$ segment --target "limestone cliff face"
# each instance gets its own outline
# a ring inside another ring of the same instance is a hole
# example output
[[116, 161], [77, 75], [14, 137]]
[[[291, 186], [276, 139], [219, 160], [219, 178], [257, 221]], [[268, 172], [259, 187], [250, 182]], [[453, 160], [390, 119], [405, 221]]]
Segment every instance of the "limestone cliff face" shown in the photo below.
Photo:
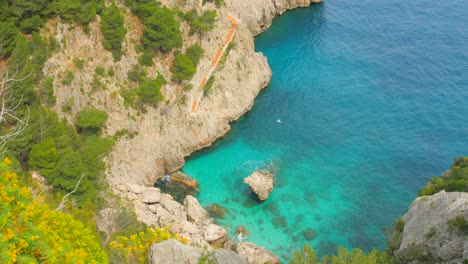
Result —
[[396, 258], [403, 263], [462, 263], [464, 258], [468, 260], [468, 238], [455, 229], [449, 230], [448, 221], [458, 216], [464, 217], [468, 221], [468, 193], [460, 192], [449, 192], [442, 191], [431, 196], [425, 196], [417, 198], [411, 205], [408, 211], [402, 218], [405, 223], [404, 229], [402, 235], [402, 242], [399, 249], [395, 253]]
[[241, 1], [235, 1], [230, 1], [234, 13], [238, 15], [247, 25], [253, 35], [258, 35], [272, 24], [273, 19], [288, 10], [300, 7], [306, 7], [313, 3], [319, 3], [323, 0], [263, 0]]
[[[201, 37], [188, 35], [188, 25], [181, 23], [184, 40], [183, 50], [194, 43], [199, 43], [206, 51], [197, 68], [197, 72], [190, 83], [194, 87], [187, 92], [184, 88], [185, 84], [169, 83], [161, 89], [165, 99], [157, 108], [148, 107], [146, 113], [140, 113], [125, 104], [121, 91], [131, 86], [127, 74], [138, 63], [136, 45], [142, 33], [142, 24], [126, 7], [120, 6], [125, 13], [125, 24], [127, 32], [123, 45], [124, 54], [120, 61], [114, 61], [111, 53], [102, 47], [102, 38], [99, 28], [99, 20], [90, 24], [90, 30], [87, 34], [80, 28], [56, 20], [49, 22], [42, 34], [55, 37], [61, 48], [47, 61], [43, 70], [44, 76], [54, 78], [54, 92], [57, 98], [57, 104], [54, 110], [72, 123], [77, 112], [87, 107], [95, 107], [106, 111], [110, 115], [103, 133], [110, 135], [125, 130], [134, 136], [120, 138], [106, 159], [106, 175], [110, 186], [115, 193], [133, 202], [139, 220], [155, 226], [166, 226], [170, 223], [182, 223], [186, 225], [172, 225], [172, 231], [184, 234], [201, 245], [216, 244], [211, 238], [222, 230], [206, 223], [194, 222], [183, 210], [183, 206], [166, 197], [154, 203], [148, 199], [158, 199], [157, 195], [149, 196], [140, 192], [166, 173], [176, 171], [183, 166], [185, 157], [197, 150], [208, 146], [228, 132], [231, 122], [236, 120], [253, 106], [254, 100], [262, 88], [267, 87], [272, 74], [265, 57], [260, 53], [255, 53], [253, 36], [270, 25], [273, 18], [288, 9], [309, 4], [314, 1], [296, 0], [276, 1], [227, 0], [225, 6], [217, 9], [218, 19], [215, 29]], [[232, 26], [227, 17], [229, 13], [239, 17], [239, 24], [233, 40], [236, 44], [227, 57], [225, 63], [218, 65], [213, 75], [215, 79], [212, 91], [204, 96], [196, 113], [191, 113], [192, 102], [198, 95], [198, 89], [219, 49], [223, 46]], [[169, 81], [173, 54], [156, 56], [153, 60], [154, 65], [147, 68], [149, 78], [155, 78], [159, 72]], [[172, 7], [176, 6], [185, 11], [195, 8], [200, 10], [215, 9], [214, 4], [208, 3], [202, 6], [200, 0], [188, 0], [184, 6], [178, 0], [162, 0], [163, 4]], [[60, 82], [69, 71], [74, 72], [74, 79], [69, 85]], [[114, 75], [96, 76], [95, 67], [103, 67], [106, 72], [113, 71]], [[84, 61], [82, 69], [76, 66], [76, 58]]]

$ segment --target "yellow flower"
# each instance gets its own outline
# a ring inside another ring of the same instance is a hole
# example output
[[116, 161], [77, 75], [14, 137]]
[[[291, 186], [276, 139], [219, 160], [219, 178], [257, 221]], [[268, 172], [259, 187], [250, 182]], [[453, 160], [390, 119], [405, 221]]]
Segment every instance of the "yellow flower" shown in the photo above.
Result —
[[7, 157], [5, 157], [3, 161], [5, 165], [9, 165], [13, 162]]

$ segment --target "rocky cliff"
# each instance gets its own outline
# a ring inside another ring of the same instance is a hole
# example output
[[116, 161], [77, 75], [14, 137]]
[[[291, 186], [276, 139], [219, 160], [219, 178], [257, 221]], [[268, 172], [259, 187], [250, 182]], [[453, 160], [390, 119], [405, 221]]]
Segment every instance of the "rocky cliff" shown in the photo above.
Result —
[[425, 196], [417, 198], [411, 205], [408, 211], [402, 218], [405, 225], [401, 237], [401, 244], [398, 250], [394, 252], [397, 260], [402, 263], [462, 263], [464, 259], [468, 259], [468, 241], [466, 225], [462, 231], [455, 225], [449, 223], [458, 217], [468, 222], [468, 193], [462, 192], [448, 192], [442, 191], [431, 196]]
[[[89, 106], [104, 110], [110, 115], [103, 132], [110, 136], [123, 131], [132, 136], [121, 137], [111, 151], [106, 160], [106, 174], [109, 185], [114, 192], [134, 204], [139, 220], [151, 225], [168, 226], [173, 232], [181, 234], [192, 242], [207, 246], [222, 245], [226, 238], [226, 230], [214, 224], [205, 215], [195, 198], [187, 198], [183, 205], [173, 200], [170, 196], [159, 194], [157, 189], [150, 187], [165, 174], [175, 172], [183, 166], [185, 157], [198, 150], [208, 146], [228, 132], [231, 123], [251, 108], [260, 90], [267, 86], [272, 74], [265, 57], [254, 51], [254, 36], [269, 26], [273, 18], [292, 8], [309, 5], [317, 0], [227, 0], [225, 5], [217, 9], [213, 3], [202, 4], [202, 0], [188, 0], [181, 4], [176, 0], [162, 0], [163, 5], [187, 11], [195, 8], [199, 10], [216, 9], [218, 16], [215, 29], [202, 37], [189, 35], [189, 26], [181, 23], [185, 48], [199, 42], [205, 52], [189, 85], [195, 87], [187, 91], [187, 85], [170, 82], [162, 88], [165, 101], [155, 108], [148, 106], [146, 112], [138, 111], [125, 104], [120, 90], [130, 87], [127, 75], [138, 62], [137, 44], [142, 34], [142, 24], [126, 7], [118, 3], [125, 12], [125, 25], [127, 32], [123, 45], [124, 54], [119, 61], [114, 61], [111, 53], [102, 47], [102, 36], [99, 29], [99, 20], [90, 24], [89, 32], [84, 32], [81, 28], [55, 20], [49, 22], [41, 33], [55, 38], [61, 47], [45, 64], [43, 71], [44, 76], [53, 78], [57, 103], [54, 109], [60, 116], [72, 123], [77, 112]], [[238, 17], [239, 22], [233, 41], [237, 44], [230, 50], [225, 62], [216, 68], [212, 92], [205, 94], [196, 113], [191, 113], [191, 103], [198, 95], [198, 89], [218, 51], [222, 47], [231, 27], [228, 13]], [[153, 59], [154, 65], [147, 68], [148, 76], [153, 78], [159, 73], [169, 80], [173, 54], [159, 56]], [[60, 82], [68, 72], [74, 72], [74, 77], [71, 83]], [[115, 74], [95, 75], [96, 67], [103, 67], [106, 73], [112, 70]], [[77, 68], [76, 59], [83, 60], [83, 67]]]

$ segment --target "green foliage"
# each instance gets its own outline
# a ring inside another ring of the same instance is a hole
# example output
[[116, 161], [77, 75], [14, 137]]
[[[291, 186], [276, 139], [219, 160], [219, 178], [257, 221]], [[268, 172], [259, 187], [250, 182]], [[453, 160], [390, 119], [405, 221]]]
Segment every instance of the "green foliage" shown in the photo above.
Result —
[[41, 142], [32, 146], [31, 151], [29, 155], [28, 165], [31, 170], [37, 170], [44, 175], [48, 175], [51, 171], [51, 170], [55, 168], [58, 157], [57, 151], [56, 144], [53, 138], [49, 137]]
[[144, 53], [139, 57], [139, 61], [142, 65], [147, 66], [151, 66], [153, 65], [153, 61], [151, 56], [146, 53]]
[[110, 69], [109, 67], [108, 74], [111, 78], [112, 77], [113, 77], [115, 73], [113, 67], [111, 67]]
[[33, 32], [38, 32], [43, 23], [42, 18], [41, 20], [40, 16], [36, 15], [21, 22], [20, 26], [20, 30], [25, 33], [30, 34]]
[[100, 66], [97, 66], [95, 69], [95, 73], [100, 76], [102, 77], [105, 76], [105, 71], [104, 67]]
[[73, 72], [72, 72], [68, 70], [65, 75], [65, 76], [62, 80], [62, 84], [65, 85], [70, 85], [74, 79], [74, 75]]
[[96, 14], [101, 12], [104, 6], [104, 0], [19, 0], [12, 1], [8, 0], [4, 1], [0, 1], [0, 21], [8, 21], [12, 22], [25, 33], [29, 34], [33, 32], [37, 32], [43, 24], [44, 21], [54, 15], [59, 15], [65, 22], [76, 22], [84, 26], [95, 20]]
[[461, 215], [454, 218], [448, 220], [448, 230], [452, 232], [457, 232], [466, 237], [467, 235], [468, 237], [468, 220], [465, 219], [464, 216]]
[[154, 228], [148, 228], [137, 233], [127, 236], [116, 236], [115, 240], [111, 241], [109, 244], [109, 249], [112, 263], [148, 263], [148, 251], [152, 244], [168, 240], [173, 238], [179, 240], [183, 243], [187, 243], [186, 239], [178, 237], [176, 234], [172, 235], [167, 229]]
[[229, 55], [231, 50], [237, 46], [237, 44], [233, 41], [234, 42], [230, 42], [224, 53], [219, 62], [219, 66], [220, 64], [221, 66], [225, 64], [227, 60], [227, 58]]
[[192, 10], [188, 12], [183, 16], [184, 18], [190, 26], [190, 32], [188, 32], [192, 35], [196, 33], [199, 34], [204, 34], [202, 33], [208, 32], [214, 29], [217, 15], [216, 11], [212, 10], [206, 10], [200, 15], [199, 16], [196, 9], [192, 9]]
[[395, 220], [392, 226], [392, 229], [386, 231], [388, 238], [389, 238], [387, 242], [387, 253], [392, 255], [394, 251], [399, 249], [402, 242], [402, 235], [404, 228], [405, 223], [404, 222], [401, 217], [400, 219]]
[[215, 80], [214, 76], [211, 76], [208, 80], [204, 88], [204, 90], [208, 93], [210, 93], [212, 91], [214, 82]]
[[130, 81], [134, 82], [139, 83], [146, 79], [146, 75], [147, 75], [146, 71], [138, 65], [134, 65], [131, 70], [127, 73], [127, 77]]
[[9, 56], [15, 47], [15, 42], [17, 37], [18, 31], [18, 30], [13, 22], [0, 22], [0, 43], [2, 43], [2, 47], [0, 50], [0, 56]]
[[91, 109], [84, 109], [77, 113], [76, 125], [79, 131], [85, 132], [86, 131], [94, 133], [100, 131], [100, 129], [104, 124], [107, 121], [108, 115], [105, 111], [103, 111], [93, 108], [89, 108]]
[[154, 105], [154, 106], [158, 104], [163, 98], [163, 96], [160, 90], [162, 86], [162, 85], [166, 84], [166, 80], [163, 78], [161, 74], [159, 74], [157, 78], [154, 80], [145, 80], [142, 84], [138, 89], [138, 95], [141, 101], [147, 103]]
[[427, 233], [425, 235], [426, 239], [430, 239], [431, 238], [436, 234], [436, 230], [435, 227], [431, 227]]
[[84, 62], [86, 62], [82, 59], [76, 58], [75, 57], [73, 61], [74, 63], [74, 64], [77, 68], [81, 70], [84, 69]]
[[204, 51], [202, 47], [198, 44], [194, 44], [189, 47], [188, 47], [186, 51], [186, 55], [190, 58], [195, 66], [198, 65], [199, 62], [204, 53]]
[[155, 51], [159, 51], [165, 53], [169, 52], [173, 49], [182, 47], [182, 36], [180, 31], [179, 24], [173, 11], [165, 7], [160, 8], [158, 7], [151, 11], [151, 16], [149, 13], [143, 15], [144, 19], [143, 20], [145, 26], [142, 38], [142, 42], [146, 48]]
[[171, 72], [173, 73], [172, 79], [176, 81], [189, 80], [192, 78], [196, 71], [196, 69], [194, 63], [191, 59], [191, 58], [186, 55], [180, 53], [176, 53], [175, 58], [173, 64], [171, 68]]
[[468, 157], [461, 157], [456, 159], [455, 159], [454, 163], [451, 168], [446, 174], [441, 177], [437, 177], [433, 178], [419, 191], [418, 196], [422, 196], [431, 195], [436, 193], [442, 190], [449, 192], [468, 192]]
[[0, 215], [0, 222], [2, 226], [0, 230], [0, 262], [7, 263], [80, 263], [84, 260], [88, 263], [107, 263], [108, 257], [99, 244], [99, 240], [92, 231], [70, 215], [54, 210], [44, 203], [43, 198], [32, 194], [28, 187], [24, 186], [19, 182], [16, 174], [11, 172], [8, 166], [11, 160], [5, 159], [0, 166], [0, 208], [2, 208]]
[[376, 250], [371, 251], [370, 253], [366, 254], [360, 249], [354, 249], [350, 251], [343, 247], [338, 247], [338, 254], [333, 256], [325, 256], [322, 261], [319, 260], [313, 250], [308, 245], [304, 245], [301, 251], [295, 251], [293, 254], [292, 259], [287, 263], [292, 264], [388, 264], [393, 263], [392, 257], [383, 252]]
[[41, 84], [40, 87], [39, 92], [41, 99], [41, 101], [47, 105], [47, 106], [51, 106], [55, 105], [56, 101], [56, 97], [54, 95], [54, 91], [53, 80], [51, 77], [47, 77], [49, 78], [44, 79]]
[[103, 14], [101, 24], [101, 30], [103, 34], [103, 44], [104, 48], [112, 51], [114, 56], [114, 60], [119, 60], [121, 56], [122, 42], [125, 36], [126, 32], [124, 25], [124, 18], [121, 13], [120, 9], [113, 3]]
[[212, 3], [214, 2], [216, 7], [219, 8], [223, 5], [225, 4], [224, 0], [203, 0], [203, 5], [207, 2]]

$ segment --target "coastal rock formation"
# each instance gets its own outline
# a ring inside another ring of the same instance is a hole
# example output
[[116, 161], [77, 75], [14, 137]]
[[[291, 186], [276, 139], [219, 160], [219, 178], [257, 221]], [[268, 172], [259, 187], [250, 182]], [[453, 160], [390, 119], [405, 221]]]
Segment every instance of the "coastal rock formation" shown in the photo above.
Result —
[[464, 258], [468, 257], [468, 240], [457, 230], [449, 227], [448, 223], [450, 219], [461, 216], [468, 221], [468, 193], [460, 192], [448, 192], [442, 191], [431, 196], [418, 197], [411, 205], [408, 211], [402, 218], [405, 224], [402, 235], [402, 241], [398, 250], [394, 252], [396, 257], [404, 263], [415, 261], [414, 263], [462, 263]]
[[313, 3], [319, 3], [323, 0], [263, 0], [241, 1], [232, 0], [231, 4], [234, 11], [243, 21], [245, 21], [249, 29], [253, 35], [257, 35], [264, 31], [266, 28], [270, 27], [274, 18], [284, 13], [285, 11], [299, 7], [306, 7]]
[[201, 249], [185, 245], [175, 239], [171, 239], [160, 243], [152, 244], [150, 251], [150, 264], [172, 264], [176, 263], [193, 264], [198, 264], [200, 259], [204, 256], [211, 261], [208, 263], [231, 264], [247, 264], [247, 261], [242, 257], [230, 250], [224, 249], [219, 249], [208, 252], [205, 252]]
[[269, 172], [261, 171], [257, 170], [249, 176], [244, 179], [244, 183], [248, 184], [252, 191], [257, 194], [258, 198], [262, 201], [266, 200], [273, 189], [273, 186], [274, 182], [273, 177]]
[[240, 255], [243, 256], [247, 259], [250, 264], [261, 264], [265, 263], [274, 264], [280, 263], [280, 260], [270, 251], [254, 244], [249, 242], [241, 242], [237, 244], [236, 252]]
[[[257, 95], [269, 82], [272, 74], [264, 54], [255, 52], [253, 35], [268, 27], [274, 17], [291, 8], [308, 5], [315, 0], [240, 0], [227, 0], [225, 5], [217, 9], [217, 20], [215, 30], [206, 33], [202, 38], [189, 35], [189, 27], [183, 23], [181, 27], [184, 40], [182, 51], [192, 44], [199, 43], [205, 52], [192, 79], [187, 84], [169, 83], [160, 88], [165, 100], [156, 107], [148, 107], [144, 113], [127, 105], [121, 93], [122, 89], [129, 88], [127, 75], [135, 65], [139, 65], [137, 43], [141, 36], [143, 27], [139, 19], [132, 15], [130, 9], [117, 2], [123, 12], [127, 33], [122, 44], [124, 53], [119, 61], [114, 60], [111, 52], [103, 48], [98, 16], [85, 33], [82, 28], [55, 20], [48, 22], [47, 31], [42, 33], [55, 40], [61, 46], [45, 63], [43, 70], [44, 77], [53, 79], [54, 94], [57, 100], [54, 110], [72, 125], [77, 113], [84, 108], [91, 107], [106, 111], [109, 117], [103, 132], [106, 136], [112, 136], [120, 132], [128, 133], [116, 142], [106, 160], [106, 177], [110, 187], [114, 193], [133, 203], [139, 220], [147, 224], [162, 227], [168, 225], [171, 231], [188, 238], [193, 242], [205, 246], [210, 246], [204, 238], [205, 229], [213, 221], [199, 216], [197, 221], [193, 218], [196, 214], [189, 208], [189, 203], [182, 205], [151, 188], [158, 178], [178, 171], [183, 165], [186, 157], [195, 151], [209, 146], [229, 131], [231, 122], [236, 120], [251, 108]], [[224, 63], [216, 69], [212, 91], [203, 97], [196, 113], [191, 113], [191, 103], [198, 94], [198, 89], [232, 26], [227, 14], [238, 15], [239, 21], [233, 41], [237, 44], [230, 51]], [[167, 80], [171, 79], [170, 67], [175, 56], [171, 53], [161, 55], [153, 59], [153, 66], [145, 67], [149, 78], [155, 78], [159, 73]], [[216, 9], [213, 2], [201, 6], [202, 1], [190, 0], [183, 4], [177, 0], [161, 0], [162, 4], [186, 11], [196, 8], [200, 10]], [[95, 89], [93, 79], [97, 66], [114, 73], [99, 77], [103, 87]], [[66, 86], [60, 81], [67, 71], [74, 71], [74, 80]], [[84, 60], [84, 67], [78, 71], [73, 64], [76, 58]], [[71, 110], [65, 112], [60, 109], [65, 106]], [[185, 90], [189, 86], [194, 86], [192, 90]]]

